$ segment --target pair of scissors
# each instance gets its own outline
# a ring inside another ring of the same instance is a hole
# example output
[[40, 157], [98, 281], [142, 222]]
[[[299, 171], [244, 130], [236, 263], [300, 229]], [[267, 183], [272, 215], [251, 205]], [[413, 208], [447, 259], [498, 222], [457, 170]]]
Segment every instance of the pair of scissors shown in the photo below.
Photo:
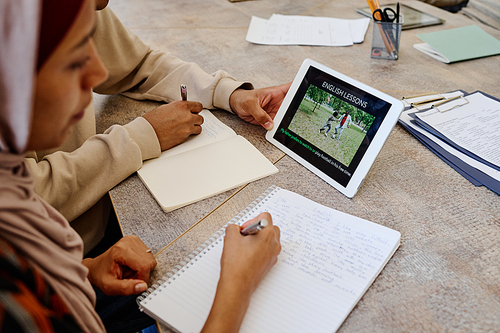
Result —
[[397, 13], [391, 8], [387, 8], [383, 9], [377, 9], [373, 11], [373, 19], [374, 21], [383, 22], [395, 22], [398, 17]]

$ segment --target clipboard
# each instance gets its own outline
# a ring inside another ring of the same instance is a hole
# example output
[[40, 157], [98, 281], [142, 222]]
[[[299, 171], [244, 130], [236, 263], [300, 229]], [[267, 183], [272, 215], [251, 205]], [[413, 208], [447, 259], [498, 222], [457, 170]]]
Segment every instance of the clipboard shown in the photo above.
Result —
[[[487, 162], [466, 150], [461, 149], [445, 138], [440, 133], [429, 127], [414, 115], [419, 112], [416, 107], [411, 107], [407, 105], [400, 117], [399, 123], [424, 145], [451, 167], [474, 185], [479, 186], [483, 185], [499, 195], [500, 193], [500, 169], [495, 165]], [[499, 99], [480, 91], [475, 91], [470, 94], [460, 90], [464, 99], [468, 102], [450, 108], [450, 103], [461, 99], [446, 100], [436, 108], [445, 107], [444, 112], [451, 112], [469, 103], [468, 96], [479, 93], [494, 101], [500, 102]], [[405, 97], [407, 101], [420, 96]], [[450, 94], [445, 92], [443, 95]]]
[[494, 169], [500, 171], [500, 164], [495, 164], [481, 157], [475, 153], [465, 148], [434, 128], [430, 125], [417, 116], [424, 112], [428, 112], [432, 109], [439, 111], [441, 113], [448, 112], [452, 112], [464, 106], [469, 104], [469, 99], [467, 99], [467, 96], [471, 96], [478, 93], [482, 95], [495, 101], [500, 102], [498, 99], [479, 91], [474, 92], [469, 94], [464, 94], [464, 96], [459, 98], [454, 98], [441, 102], [436, 106], [433, 105], [432, 107], [425, 111], [415, 112], [414, 115], [415, 115], [414, 120], [416, 124], [425, 129], [457, 150]]
[[469, 103], [468, 99], [464, 96], [457, 96], [452, 98], [441, 101], [434, 104], [432, 104], [431, 108], [435, 109], [442, 113], [445, 112], [449, 111], [467, 104]]
[[430, 95], [426, 94], [405, 97], [401, 100], [406, 101], [408, 107], [420, 111], [427, 110], [431, 108], [443, 112], [449, 111], [455, 108], [468, 104], [469, 102], [465, 96], [465, 92], [460, 92], [460, 94], [455, 95], [452, 92], [453, 95], [443, 93], [439, 93]]

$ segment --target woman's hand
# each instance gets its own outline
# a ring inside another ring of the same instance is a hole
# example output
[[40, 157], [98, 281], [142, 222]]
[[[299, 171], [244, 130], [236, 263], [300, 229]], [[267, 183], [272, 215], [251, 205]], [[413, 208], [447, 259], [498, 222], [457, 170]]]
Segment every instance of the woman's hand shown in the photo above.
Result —
[[[213, 305], [202, 332], [237, 332], [250, 302], [251, 296], [264, 276], [277, 261], [277, 257], [281, 250], [279, 227], [273, 226], [271, 215], [267, 213], [263, 213], [241, 226], [233, 225], [227, 226], [224, 242], [224, 247], [221, 259], [221, 271], [218, 285]], [[265, 219], [269, 222], [268, 226], [254, 235], [242, 236], [239, 231], [249, 224], [255, 222], [260, 219]]]
[[[262, 213], [257, 217], [244, 223], [241, 227], [236, 225], [229, 225], [226, 229], [226, 233], [224, 241], [224, 248], [221, 260], [221, 278], [225, 278], [239, 281], [251, 294], [255, 290], [262, 279], [265, 275], [277, 261], [277, 257], [281, 250], [280, 239], [280, 231], [278, 227], [273, 225], [270, 213]], [[243, 236], [239, 232], [250, 224], [261, 219], [265, 219], [270, 223], [267, 227], [263, 229], [255, 235]]]
[[103, 254], [93, 259], [88, 258], [83, 260], [83, 264], [89, 269], [88, 277], [91, 283], [102, 291], [105, 295], [129, 295], [141, 293], [147, 290], [150, 273], [157, 264], [153, 255], [145, 244], [137, 236], [126, 236], [121, 239]]

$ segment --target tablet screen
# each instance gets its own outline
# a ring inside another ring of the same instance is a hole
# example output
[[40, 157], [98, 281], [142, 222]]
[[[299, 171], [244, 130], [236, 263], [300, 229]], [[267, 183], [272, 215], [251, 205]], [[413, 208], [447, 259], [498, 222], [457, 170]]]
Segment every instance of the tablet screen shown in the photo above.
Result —
[[347, 186], [392, 105], [381, 99], [348, 83], [310, 66], [298, 88], [273, 137], [276, 140], [343, 186]]

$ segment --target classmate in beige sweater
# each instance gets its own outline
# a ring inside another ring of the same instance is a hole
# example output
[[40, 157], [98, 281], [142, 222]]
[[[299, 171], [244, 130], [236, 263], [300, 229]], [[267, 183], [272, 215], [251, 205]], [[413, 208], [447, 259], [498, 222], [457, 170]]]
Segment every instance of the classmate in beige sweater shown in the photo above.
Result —
[[[153, 50], [123, 26], [110, 9], [106, 8], [97, 12], [97, 27], [93, 37], [98, 51], [109, 73], [109, 78], [93, 90], [98, 93], [107, 94], [121, 93], [131, 98], [164, 101], [168, 103], [123, 126], [113, 125], [102, 134], [96, 135], [94, 107], [92, 103], [88, 106], [84, 117], [75, 127], [70, 137], [60, 148], [44, 151], [29, 152], [27, 160], [35, 179], [35, 191], [68, 219], [84, 240], [86, 254], [103, 238], [111, 205], [107, 192], [142, 166], [144, 160], [158, 157], [162, 151], [181, 143], [191, 134], [200, 134], [202, 117], [196, 114], [204, 108], [213, 109], [218, 108], [233, 112], [248, 122], [261, 125], [268, 129], [273, 127], [272, 119], [276, 113], [290, 85], [251, 90], [253, 86], [247, 82], [238, 82], [222, 70], [209, 75], [196, 64], [185, 62], [167, 53]], [[177, 102], [181, 82], [189, 87], [190, 100], [199, 102]], [[106, 6], [107, 0], [97, 0], [98, 10]]]

